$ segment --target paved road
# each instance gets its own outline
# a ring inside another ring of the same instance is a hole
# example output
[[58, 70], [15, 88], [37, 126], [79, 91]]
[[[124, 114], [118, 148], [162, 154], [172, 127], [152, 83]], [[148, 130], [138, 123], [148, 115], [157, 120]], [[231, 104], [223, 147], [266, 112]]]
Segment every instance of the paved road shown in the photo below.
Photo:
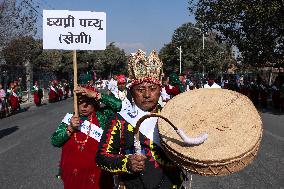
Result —
[[61, 181], [55, 178], [57, 171], [57, 165], [60, 158], [60, 149], [53, 147], [50, 142], [50, 137], [68, 110], [72, 112], [72, 99], [52, 104], [48, 104], [38, 108], [34, 106], [30, 107], [27, 111], [9, 117], [0, 121], [0, 188], [7, 189], [50, 189], [63, 188]]
[[279, 115], [269, 112], [265, 113], [260, 113], [263, 121], [264, 127], [264, 131], [260, 149], [256, 158], [251, 164], [243, 170], [238, 173], [223, 177], [204, 177], [196, 175], [193, 175], [192, 180], [192, 188], [197, 189], [211, 188], [214, 189], [227, 189], [231, 188], [238, 189], [236, 188], [247, 189], [284, 189], [284, 115]]
[[[0, 120], [0, 189], [53, 189], [62, 188], [62, 182], [55, 178], [57, 171], [57, 165], [60, 158], [60, 149], [52, 147], [50, 143], [50, 137], [66, 113], [72, 111], [72, 99], [52, 104], [48, 104], [38, 108], [33, 106], [26, 111], [10, 117]], [[275, 189], [284, 188], [284, 115], [276, 115], [269, 113], [261, 113], [264, 124], [264, 134], [259, 153], [255, 161], [241, 172], [225, 177], [202, 177], [197, 175], [193, 175], [192, 188], [197, 189], [209, 188], [216, 189], [254, 188], [261, 189], [271, 188]]]

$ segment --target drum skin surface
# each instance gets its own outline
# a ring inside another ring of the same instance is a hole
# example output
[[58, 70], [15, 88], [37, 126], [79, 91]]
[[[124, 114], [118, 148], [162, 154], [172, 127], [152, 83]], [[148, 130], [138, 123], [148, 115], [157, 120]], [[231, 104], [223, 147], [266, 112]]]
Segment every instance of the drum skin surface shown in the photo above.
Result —
[[202, 175], [227, 175], [241, 170], [249, 164], [255, 157], [261, 141], [263, 128], [261, 119], [256, 109], [251, 101], [245, 96], [237, 92], [224, 89], [199, 89], [182, 93], [171, 99], [161, 111], [161, 115], [167, 118], [178, 128], [183, 130], [187, 136], [196, 137], [204, 133], [209, 135], [207, 140], [202, 144], [194, 146], [187, 146], [171, 126], [167, 122], [162, 119], [158, 118], [158, 128], [162, 146], [170, 159], [183, 168], [189, 171]]

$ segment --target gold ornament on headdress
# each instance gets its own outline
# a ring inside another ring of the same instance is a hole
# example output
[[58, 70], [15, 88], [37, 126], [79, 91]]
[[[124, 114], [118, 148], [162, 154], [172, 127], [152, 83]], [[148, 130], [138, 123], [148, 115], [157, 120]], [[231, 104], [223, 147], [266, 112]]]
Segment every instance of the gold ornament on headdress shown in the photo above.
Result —
[[162, 67], [163, 63], [160, 60], [156, 51], [154, 49], [147, 58], [146, 54], [140, 49], [135, 53], [133, 53], [130, 57], [128, 65], [129, 77], [130, 79], [135, 80], [139, 80], [141, 81], [146, 78], [151, 78], [159, 81], [162, 73]]

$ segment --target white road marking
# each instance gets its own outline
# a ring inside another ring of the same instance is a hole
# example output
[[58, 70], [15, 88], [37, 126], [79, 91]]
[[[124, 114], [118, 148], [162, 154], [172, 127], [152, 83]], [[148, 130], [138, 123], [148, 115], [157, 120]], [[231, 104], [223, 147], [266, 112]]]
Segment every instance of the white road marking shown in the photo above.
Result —
[[4, 153], [13, 148], [20, 144], [20, 142], [13, 144], [4, 149], [2, 149], [0, 150], [0, 154]]

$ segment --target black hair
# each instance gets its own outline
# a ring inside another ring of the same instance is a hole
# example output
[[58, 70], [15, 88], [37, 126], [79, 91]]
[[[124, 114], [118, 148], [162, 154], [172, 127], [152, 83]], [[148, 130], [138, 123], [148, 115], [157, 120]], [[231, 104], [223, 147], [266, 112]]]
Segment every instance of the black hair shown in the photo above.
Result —
[[82, 101], [87, 103], [93, 105], [96, 109], [99, 108], [99, 102], [96, 100], [92, 98], [90, 98], [84, 95], [77, 95], [78, 99], [78, 103], [79, 105], [81, 101], [82, 103]]

